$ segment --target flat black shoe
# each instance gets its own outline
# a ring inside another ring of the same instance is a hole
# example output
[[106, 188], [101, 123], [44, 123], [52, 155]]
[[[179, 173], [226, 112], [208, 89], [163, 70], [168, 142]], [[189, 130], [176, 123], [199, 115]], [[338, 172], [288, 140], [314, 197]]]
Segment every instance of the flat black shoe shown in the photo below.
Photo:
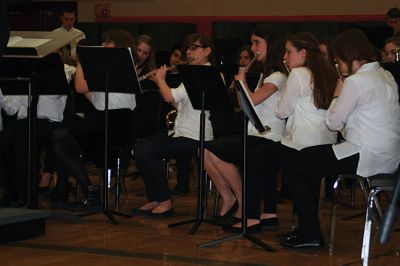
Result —
[[242, 221], [243, 220], [234, 216], [226, 217], [219, 215], [214, 215], [216, 216], [212, 216], [211, 220], [216, 223], [222, 226], [230, 226], [234, 224], [238, 223]]
[[294, 249], [303, 248], [320, 248], [324, 246], [324, 242], [322, 238], [311, 240], [304, 240], [299, 238], [295, 238], [286, 241], [282, 241], [280, 244], [284, 247], [289, 248], [296, 248]]
[[293, 239], [298, 238], [298, 230], [299, 229], [295, 228], [294, 229], [287, 233], [285, 233], [277, 234], [276, 237], [281, 241], [287, 241]]
[[229, 210], [223, 215], [218, 215], [218, 216], [223, 218], [224, 219], [228, 218], [229, 217], [233, 217], [236, 213], [238, 209], [238, 203], [236, 200], [235, 202]]
[[279, 221], [277, 217], [272, 217], [274, 218], [261, 219], [260, 222], [261, 226], [262, 224], [263, 229], [276, 229], [278, 227], [279, 223]]
[[[249, 233], [258, 233], [262, 231], [262, 229], [261, 224], [255, 224], [251, 226], [249, 226], [247, 227], [246, 232]], [[225, 226], [223, 228], [224, 231], [234, 233], [242, 233], [242, 229], [241, 227]]]
[[175, 216], [175, 212], [174, 212], [173, 208], [170, 209], [164, 212], [160, 213], [154, 213], [150, 211], [147, 215], [147, 217], [152, 218], [169, 218]]
[[146, 216], [152, 211], [150, 210], [145, 210], [137, 208], [133, 208], [130, 213], [133, 216]]

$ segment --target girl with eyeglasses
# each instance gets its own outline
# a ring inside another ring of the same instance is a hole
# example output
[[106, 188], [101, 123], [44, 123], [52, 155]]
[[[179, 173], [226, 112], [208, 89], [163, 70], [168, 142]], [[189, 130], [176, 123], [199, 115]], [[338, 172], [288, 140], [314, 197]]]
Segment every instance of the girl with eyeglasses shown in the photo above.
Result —
[[[174, 215], [173, 205], [170, 196], [163, 160], [172, 158], [180, 160], [187, 160], [191, 161], [197, 150], [199, 139], [200, 110], [194, 110], [192, 106], [183, 82], [176, 88], [170, 88], [167, 84], [165, 79], [167, 70], [167, 66], [163, 66], [152, 73], [151, 79], [156, 82], [165, 101], [174, 105], [177, 109], [177, 115], [174, 127], [174, 133], [172, 136], [164, 135], [157, 135], [143, 140], [136, 144], [134, 150], [138, 168], [143, 179], [147, 196], [147, 202], [140, 207], [132, 209], [132, 214], [137, 216], [144, 215], [155, 218], [163, 218], [170, 217]], [[200, 33], [195, 33], [186, 37], [182, 51], [184, 50], [186, 59], [191, 65], [209, 65], [214, 64], [214, 47], [211, 39], [207, 36]], [[205, 117], [205, 141], [213, 140], [213, 130], [209, 119], [210, 113], [206, 110]]]

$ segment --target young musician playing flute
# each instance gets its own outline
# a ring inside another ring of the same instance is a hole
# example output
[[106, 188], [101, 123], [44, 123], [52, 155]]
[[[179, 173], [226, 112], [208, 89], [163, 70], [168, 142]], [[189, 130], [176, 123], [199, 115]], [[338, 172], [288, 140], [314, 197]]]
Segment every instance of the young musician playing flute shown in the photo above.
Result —
[[[143, 179], [147, 196], [147, 202], [140, 207], [132, 209], [132, 214], [137, 216], [144, 215], [154, 218], [166, 218], [174, 215], [173, 205], [170, 197], [169, 190], [164, 167], [163, 160], [172, 158], [179, 159], [191, 158], [196, 152], [198, 147], [199, 139], [200, 110], [194, 110], [191, 104], [183, 82], [176, 88], [170, 88], [166, 83], [165, 78], [167, 70], [167, 66], [162, 66], [161, 68], [153, 72], [152, 80], [156, 82], [165, 101], [170, 103], [176, 106], [178, 113], [175, 122], [173, 136], [161, 135], [157, 135], [146, 139], [136, 144], [134, 150], [138, 167]], [[212, 41], [209, 37], [199, 33], [195, 33], [186, 37], [182, 51], [186, 52], [186, 57], [191, 64], [196, 65], [210, 65], [214, 63], [214, 47]], [[213, 140], [213, 132], [209, 118], [211, 114], [206, 110], [205, 127], [205, 141]]]
[[[271, 127], [271, 131], [265, 134], [260, 134], [253, 125], [249, 122], [247, 148], [250, 150], [261, 145], [266, 144], [273, 143], [281, 140], [285, 122], [275, 116], [274, 111], [276, 103], [279, 97], [279, 92], [285, 85], [286, 81], [286, 77], [282, 60], [283, 52], [283, 44], [279, 37], [278, 31], [271, 27], [259, 25], [252, 29], [251, 40], [252, 45], [251, 50], [257, 55], [256, 60], [263, 64], [263, 71], [260, 75], [260, 80], [254, 93], [251, 92], [245, 81], [245, 68], [243, 68], [235, 78], [243, 81], [262, 123]], [[232, 216], [236, 217], [237, 219], [241, 217], [242, 198], [242, 190], [240, 174], [236, 164], [242, 163], [242, 136], [225, 136], [206, 144], [205, 157], [205, 169], [215, 185], [222, 198], [222, 205], [216, 219], [223, 223], [228, 224], [235, 220]]]

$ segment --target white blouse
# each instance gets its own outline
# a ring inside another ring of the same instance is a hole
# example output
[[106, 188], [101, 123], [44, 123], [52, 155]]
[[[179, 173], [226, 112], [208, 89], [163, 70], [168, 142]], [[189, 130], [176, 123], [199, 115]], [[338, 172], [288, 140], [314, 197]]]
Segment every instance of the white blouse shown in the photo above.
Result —
[[[133, 111], [135, 109], [136, 105], [136, 99], [135, 94], [123, 93], [108, 93], [108, 108], [109, 110], [118, 109], [129, 109]], [[102, 92], [92, 92], [92, 103], [94, 107], [98, 110], [102, 111], [105, 110], [105, 94]]]
[[[172, 95], [175, 101], [177, 110], [177, 116], [175, 121], [174, 132], [173, 137], [185, 137], [190, 138], [196, 140], [200, 140], [200, 115], [201, 111], [193, 109], [192, 105], [190, 101], [184, 85], [182, 82], [177, 88], [171, 90]], [[205, 110], [205, 141], [209, 141], [213, 139], [213, 131], [211, 123], [209, 119], [210, 117], [210, 112]]]
[[313, 92], [312, 75], [309, 69], [305, 67], [299, 67], [291, 70], [285, 87], [278, 101], [276, 109], [276, 114], [279, 118], [283, 119], [287, 118], [286, 128], [281, 143], [286, 146], [299, 150], [308, 147], [318, 145], [335, 143], [337, 140], [337, 132], [329, 130], [325, 122], [326, 114], [326, 110], [321, 109], [317, 109], [314, 103]]
[[397, 168], [400, 161], [400, 111], [398, 101], [398, 88], [394, 79], [390, 73], [382, 69], [377, 62], [363, 64], [359, 70], [354, 74], [345, 79], [341, 92], [339, 97], [332, 102], [327, 113], [326, 122], [329, 128], [336, 130], [345, 129], [345, 141], [332, 147], [337, 158], [340, 159], [359, 153], [360, 157], [357, 169], [357, 174], [365, 177], [380, 173], [393, 173]]
[[[266, 77], [262, 82], [261, 80], [262, 76], [261, 75], [259, 83], [263, 82], [263, 84], [270, 83], [276, 86], [278, 90], [267, 98], [267, 99], [255, 106], [255, 110], [261, 121], [263, 125], [269, 126], [271, 129], [268, 133], [264, 134], [260, 133], [251, 122], [248, 126], [248, 134], [254, 136], [262, 137], [276, 141], [281, 141], [285, 124], [285, 120], [276, 117], [275, 112], [276, 105], [280, 94], [280, 90], [283, 89], [286, 83], [286, 76], [280, 72], [275, 72]], [[258, 84], [257, 86], [256, 91], [261, 87]]]

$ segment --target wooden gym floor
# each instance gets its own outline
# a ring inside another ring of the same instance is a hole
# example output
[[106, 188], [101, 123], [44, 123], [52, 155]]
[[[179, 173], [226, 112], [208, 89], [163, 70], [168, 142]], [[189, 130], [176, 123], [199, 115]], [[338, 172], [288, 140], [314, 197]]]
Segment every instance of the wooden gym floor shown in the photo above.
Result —
[[[342, 218], [362, 211], [365, 205], [360, 195], [357, 195], [357, 210], [338, 205], [334, 252], [333, 256], [329, 256], [327, 244], [323, 249], [291, 250], [282, 248], [275, 236], [279, 232], [286, 232], [294, 222], [292, 215], [292, 203], [288, 200], [279, 205], [280, 225], [278, 229], [273, 231], [265, 231], [254, 236], [277, 249], [277, 252], [268, 252], [243, 238], [229, 241], [207, 248], [198, 247], [198, 245], [218, 238], [229, 236], [222, 229], [212, 224], [202, 223], [194, 235], [187, 235], [192, 224], [183, 225], [175, 228], [168, 228], [168, 224], [195, 218], [197, 200], [196, 192], [195, 180], [191, 186], [191, 193], [187, 196], [174, 197], [174, 207], [177, 215], [173, 218], [157, 220], [139, 217], [129, 218], [116, 217], [121, 224], [113, 226], [103, 214], [98, 214], [84, 218], [81, 224], [51, 219], [47, 220], [46, 235], [32, 239], [0, 245], [0, 266], [57, 265], [94, 265], [98, 266], [129, 265], [211, 265], [215, 266], [230, 265], [256, 266], [267, 265], [361, 265], [360, 257], [364, 220], [364, 216], [344, 222]], [[400, 232], [393, 232], [389, 244], [383, 246], [377, 243], [375, 230], [373, 231], [369, 265], [400, 265]], [[129, 192], [122, 195], [121, 210], [127, 211], [144, 203], [145, 199], [141, 177], [134, 180], [127, 178], [126, 183]], [[330, 219], [330, 203], [324, 202], [321, 207], [322, 227], [326, 243], [327, 242]], [[214, 195], [210, 195], [208, 211], [211, 215]], [[47, 200], [40, 198], [41, 208], [48, 208]], [[171, 178], [171, 188], [176, 178]], [[398, 222], [395, 227], [399, 227]]]

